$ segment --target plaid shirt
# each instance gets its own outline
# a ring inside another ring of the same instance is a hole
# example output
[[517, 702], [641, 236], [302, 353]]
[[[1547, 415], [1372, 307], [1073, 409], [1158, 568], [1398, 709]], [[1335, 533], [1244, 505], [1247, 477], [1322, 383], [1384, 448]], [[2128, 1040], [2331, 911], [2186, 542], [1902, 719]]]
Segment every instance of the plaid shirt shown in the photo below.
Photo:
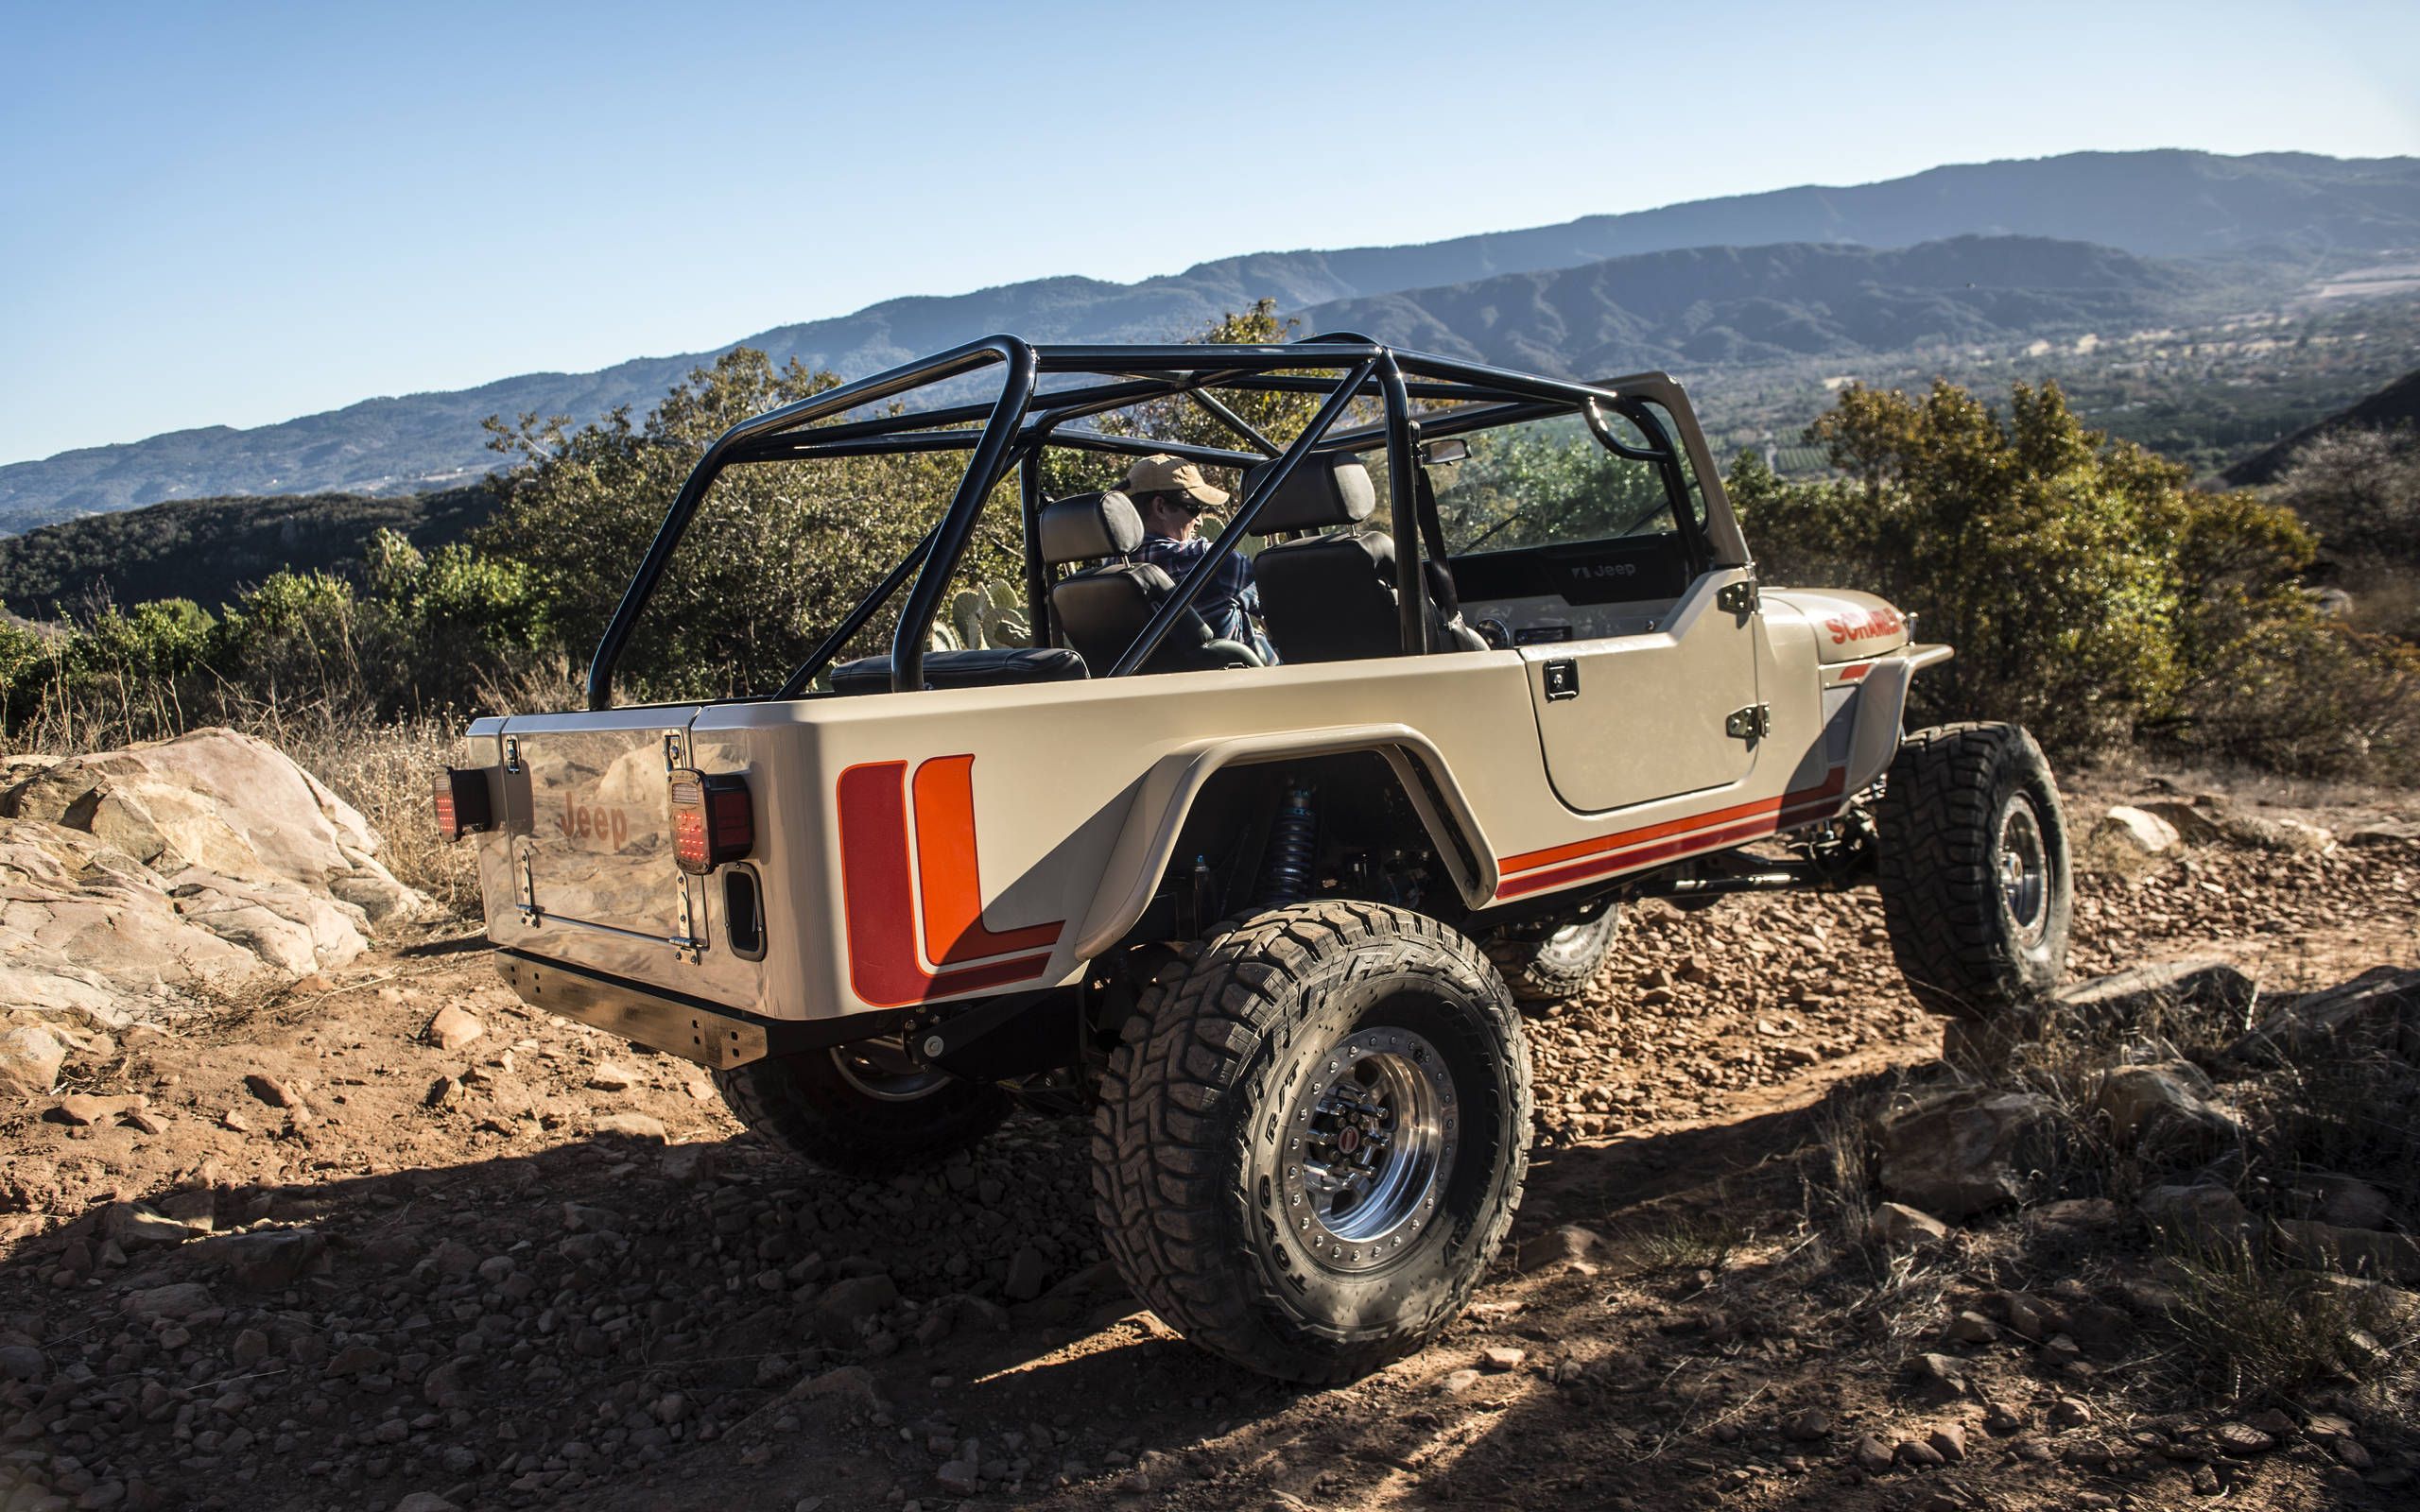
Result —
[[[1217, 636], [1243, 644], [1273, 665], [1276, 659], [1272, 648], [1251, 620], [1261, 609], [1249, 559], [1237, 551], [1222, 559], [1192, 606]], [[1159, 566], [1179, 584], [1211, 548], [1212, 541], [1199, 535], [1183, 542], [1158, 534], [1147, 534], [1132, 559]]]

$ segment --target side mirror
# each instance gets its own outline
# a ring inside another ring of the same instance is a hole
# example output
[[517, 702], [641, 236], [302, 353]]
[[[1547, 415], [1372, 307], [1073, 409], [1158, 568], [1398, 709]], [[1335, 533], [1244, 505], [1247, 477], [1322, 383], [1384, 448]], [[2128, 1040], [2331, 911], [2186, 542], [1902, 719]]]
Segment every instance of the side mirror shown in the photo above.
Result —
[[1459, 438], [1436, 439], [1425, 442], [1420, 447], [1420, 458], [1424, 465], [1431, 466], [1447, 465], [1466, 460], [1470, 455], [1467, 441]]

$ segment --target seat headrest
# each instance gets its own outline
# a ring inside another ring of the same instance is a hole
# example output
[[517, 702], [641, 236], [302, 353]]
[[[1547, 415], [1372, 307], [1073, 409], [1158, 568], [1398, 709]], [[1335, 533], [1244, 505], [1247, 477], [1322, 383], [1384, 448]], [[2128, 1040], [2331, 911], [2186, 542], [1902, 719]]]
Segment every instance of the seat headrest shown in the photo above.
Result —
[[[1357, 458], [1341, 454], [1306, 457], [1255, 518], [1252, 532], [1261, 535], [1357, 523], [1370, 517], [1377, 507], [1374, 486], [1364, 464]], [[1244, 478], [1247, 495], [1276, 464], [1272, 461], [1249, 469]]]
[[1069, 497], [1047, 504], [1041, 513], [1039, 534], [1041, 555], [1046, 563], [1057, 565], [1128, 555], [1137, 548], [1144, 538], [1144, 527], [1135, 508], [1124, 493], [1112, 490]]

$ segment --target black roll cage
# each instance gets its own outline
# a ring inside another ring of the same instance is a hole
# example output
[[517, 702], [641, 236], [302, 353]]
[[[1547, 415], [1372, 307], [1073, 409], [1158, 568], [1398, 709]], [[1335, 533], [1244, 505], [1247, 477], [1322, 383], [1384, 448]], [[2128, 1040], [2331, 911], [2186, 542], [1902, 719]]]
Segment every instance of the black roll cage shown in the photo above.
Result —
[[[1129, 676], [1150, 659], [1287, 479], [1311, 455], [1387, 448], [1402, 655], [1430, 649], [1414, 456], [1421, 442], [1531, 419], [1577, 412], [1609, 451], [1659, 467], [1685, 535], [1693, 530], [1682, 446], [1625, 380], [1584, 386], [1388, 346], [1347, 332], [1269, 345], [1036, 345], [996, 334], [822, 392], [737, 423], [709, 445], [674, 499], [601, 638], [586, 679], [589, 709], [610, 708], [613, 675], [629, 639], [697, 510], [726, 466], [947, 450], [972, 453], [946, 512], [769, 698], [797, 698], [912, 576], [891, 643], [891, 689], [921, 689], [929, 630], [986, 501], [1012, 465], [1018, 470], [1028, 616], [1037, 632], [1049, 623], [1047, 569], [1039, 551], [1041, 458], [1047, 445], [1135, 456], [1162, 453], [1227, 467], [1270, 466], [1247, 490], [1222, 532], [1106, 675]], [[1106, 434], [1074, 422], [1149, 401], [1182, 397], [1236, 436], [1237, 449]], [[1290, 445], [1280, 446], [1226, 406], [1212, 390], [1323, 394], [1316, 415]], [[994, 399], [825, 424], [817, 422], [996, 367], [1005, 369]], [[1383, 419], [1329, 434], [1357, 398], [1378, 399]], [[1604, 407], [1624, 415], [1651, 442], [1644, 450], [1620, 441], [1603, 421]], [[1053, 390], [1039, 388], [1045, 374], [1086, 374], [1105, 381]], [[1413, 411], [1413, 401], [1456, 401], [1470, 406], [1438, 413]], [[1660, 375], [1641, 375], [1650, 387], [1669, 387]]]

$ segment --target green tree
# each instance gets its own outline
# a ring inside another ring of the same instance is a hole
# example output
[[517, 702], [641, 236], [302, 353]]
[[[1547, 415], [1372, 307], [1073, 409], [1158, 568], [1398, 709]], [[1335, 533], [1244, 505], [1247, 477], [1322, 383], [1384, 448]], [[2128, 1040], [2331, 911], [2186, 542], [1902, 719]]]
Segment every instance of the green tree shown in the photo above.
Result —
[[300, 573], [280, 571], [229, 607], [213, 632], [206, 671], [232, 695], [269, 703], [313, 703], [337, 708], [374, 706], [377, 695], [365, 673], [361, 607], [354, 586], [342, 577], [318, 571]]
[[[964, 472], [964, 453], [737, 465], [724, 470], [696, 513], [626, 652], [619, 672], [629, 696], [713, 696], [770, 690], [937, 522]], [[834, 387], [838, 378], [793, 362], [777, 369], [763, 352], [742, 347], [690, 373], [641, 421], [624, 408], [584, 428], [526, 415], [515, 427], [490, 420], [491, 445], [514, 459], [501, 482], [502, 505], [474, 544], [525, 567], [545, 617], [581, 651], [602, 631], [674, 498], [711, 441], [738, 421]], [[1015, 578], [1020, 538], [1013, 510], [994, 504], [962, 576]], [[887, 644], [888, 617], [860, 636], [859, 650]]]
[[[1735, 463], [1728, 485], [1770, 580], [1871, 588], [1920, 616], [1922, 638], [1953, 643], [1958, 657], [1917, 681], [1917, 718], [2002, 717], [2024, 721], [2048, 742], [2073, 751], [2148, 733], [2182, 738], [2209, 722], [2212, 709], [2267, 682], [2288, 654], [2308, 659], [2321, 632], [2299, 589], [2313, 544], [2290, 513], [2250, 498], [2194, 490], [2184, 469], [2084, 426], [2055, 385], [2017, 386], [2004, 417], [1955, 386], [1939, 382], [1922, 398], [1854, 386], [1806, 433], [1842, 475], [1827, 482], [1784, 483], [1749, 454]], [[2256, 738], [2242, 723], [2229, 745]]]
[[477, 707], [487, 688], [509, 681], [556, 648], [550, 608], [529, 565], [452, 542], [424, 555], [395, 531], [381, 529], [372, 536], [363, 561], [365, 657], [374, 662], [369, 675], [389, 713]]

